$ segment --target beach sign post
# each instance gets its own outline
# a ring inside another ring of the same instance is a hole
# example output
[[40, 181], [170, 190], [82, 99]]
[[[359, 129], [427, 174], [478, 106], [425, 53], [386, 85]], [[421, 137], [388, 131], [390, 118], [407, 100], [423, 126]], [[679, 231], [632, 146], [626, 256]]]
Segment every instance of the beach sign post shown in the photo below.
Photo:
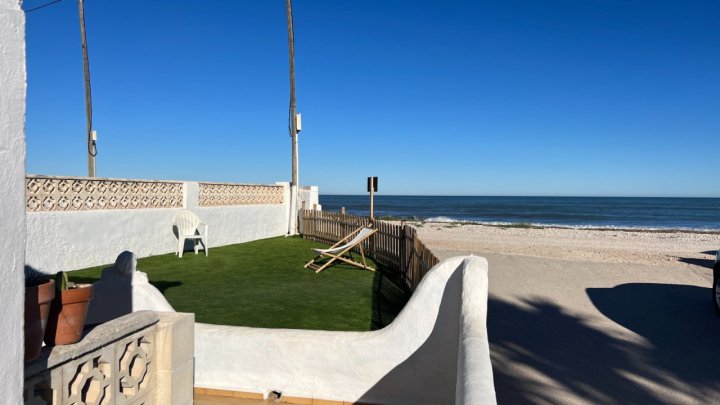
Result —
[[370, 217], [372, 221], [374, 218], [374, 193], [378, 191], [378, 177], [368, 177], [367, 182], [367, 190], [370, 194]]

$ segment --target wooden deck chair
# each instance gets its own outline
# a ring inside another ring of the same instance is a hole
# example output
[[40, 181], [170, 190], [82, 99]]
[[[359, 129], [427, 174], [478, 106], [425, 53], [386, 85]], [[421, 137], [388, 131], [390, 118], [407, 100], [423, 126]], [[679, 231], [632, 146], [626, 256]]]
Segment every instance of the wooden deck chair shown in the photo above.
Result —
[[[303, 267], [314, 269], [316, 274], [325, 269], [337, 260], [344, 262], [351, 265], [372, 271], [376, 270], [366, 264], [362, 242], [379, 230], [365, 226], [354, 231], [351, 234], [339, 241], [328, 249], [311, 249], [319, 254]], [[362, 263], [354, 260], [351, 255], [351, 250], [357, 246], [359, 247]], [[323, 263], [322, 259], [330, 259]]]

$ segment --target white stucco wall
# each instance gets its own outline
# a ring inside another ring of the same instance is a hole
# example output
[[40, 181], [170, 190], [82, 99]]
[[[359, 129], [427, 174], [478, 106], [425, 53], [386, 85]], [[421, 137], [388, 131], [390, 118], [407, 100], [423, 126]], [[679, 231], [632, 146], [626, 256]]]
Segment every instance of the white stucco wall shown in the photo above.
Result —
[[[113, 263], [120, 252], [130, 250], [140, 257], [144, 257], [175, 252], [177, 248], [177, 239], [173, 231], [172, 222], [173, 216], [182, 209], [156, 208], [152, 209], [98, 210], [67, 212], [27, 212], [27, 264], [42, 272], [51, 273]], [[213, 247], [284, 235], [288, 228], [288, 183], [281, 183], [285, 188], [285, 203], [281, 205], [245, 205], [218, 207], [198, 207], [197, 202], [197, 183], [186, 183], [188, 207], [200, 217], [209, 227], [210, 255]]]
[[463, 271], [459, 337], [456, 390], [456, 404], [490, 404], [496, 402], [493, 374], [490, 359], [489, 343], [486, 325], [487, 319], [488, 280], [486, 263], [486, 271]]
[[302, 208], [304, 202], [306, 209], [313, 209], [314, 207], [319, 210], [321, 210], [321, 207], [319, 203], [319, 190], [318, 186], [305, 186], [300, 188], [299, 193], [299, 207]]
[[3, 350], [0, 350], [0, 403], [16, 404], [22, 402], [21, 390], [23, 383], [23, 350], [24, 277], [25, 205], [24, 199], [25, 145], [24, 137], [26, 80], [25, 63], [25, 35], [24, 16], [18, 0], [0, 0], [0, 211], [3, 217], [0, 226], [0, 300], [2, 307], [0, 313], [0, 340], [3, 344]]
[[476, 257], [457, 257], [443, 261], [430, 271], [416, 290], [408, 303], [392, 324], [382, 330], [370, 332], [339, 332], [250, 328], [196, 323], [195, 333], [196, 387], [263, 393], [276, 390], [287, 396], [367, 403], [418, 404], [495, 404], [495, 396], [486, 329], [487, 287], [487, 260]]

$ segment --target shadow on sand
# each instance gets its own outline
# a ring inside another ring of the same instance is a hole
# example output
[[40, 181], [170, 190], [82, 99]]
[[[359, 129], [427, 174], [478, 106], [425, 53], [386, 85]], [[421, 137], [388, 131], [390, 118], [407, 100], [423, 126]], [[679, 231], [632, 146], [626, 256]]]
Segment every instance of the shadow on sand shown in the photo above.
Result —
[[716, 261], [708, 259], [688, 258], [678, 258], [678, 261], [684, 263], [693, 265], [706, 268], [712, 269]]
[[[563, 401], [549, 385], [557, 386], [589, 403], [674, 403], [681, 401], [704, 403], [716, 402], [720, 393], [720, 320], [712, 310], [710, 288], [682, 285], [645, 284], [626, 284], [611, 288], [586, 289], [588, 296], [599, 311], [613, 321], [642, 337], [646, 342], [626, 340], [618, 332], [611, 334], [590, 324], [586, 319], [565, 312], [553, 302], [528, 299], [523, 307], [494, 298], [489, 299], [488, 326], [498, 403], [557, 403]], [[518, 370], [531, 370], [549, 383], [541, 385]]]
[[699, 253], [709, 256], [707, 259], [703, 258], [678, 258], [678, 261], [684, 263], [694, 265], [701, 267], [712, 269], [715, 264], [715, 259], [716, 251], [704, 251]]

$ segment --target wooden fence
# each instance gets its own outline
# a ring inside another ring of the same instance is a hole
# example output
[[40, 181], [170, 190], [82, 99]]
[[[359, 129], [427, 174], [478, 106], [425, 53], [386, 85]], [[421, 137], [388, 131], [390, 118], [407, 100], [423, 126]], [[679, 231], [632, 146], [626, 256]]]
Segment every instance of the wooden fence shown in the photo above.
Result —
[[[404, 280], [413, 291], [425, 275], [439, 261], [436, 257], [418, 238], [416, 229], [408, 225], [375, 220], [375, 226], [379, 231], [362, 243], [367, 256], [395, 272]], [[300, 232], [304, 238], [325, 243], [332, 244], [345, 237], [353, 231], [369, 223], [369, 218], [334, 212], [311, 210], [300, 210]]]

